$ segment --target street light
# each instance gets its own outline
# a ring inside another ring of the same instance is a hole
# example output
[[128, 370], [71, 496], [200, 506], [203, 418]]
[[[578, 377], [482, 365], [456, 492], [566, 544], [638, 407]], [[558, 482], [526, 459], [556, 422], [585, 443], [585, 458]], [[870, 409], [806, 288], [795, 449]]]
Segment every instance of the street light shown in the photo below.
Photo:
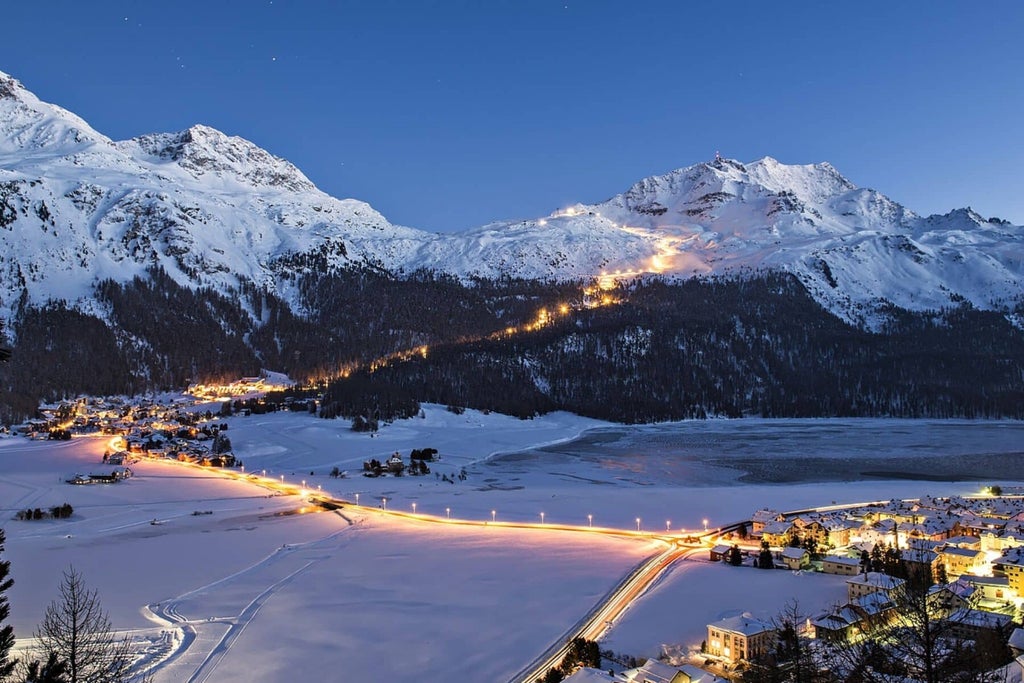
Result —
[[587, 515], [588, 519], [588, 526], [591, 527], [592, 527], [593, 514], [589, 514]]
[[641, 529], [641, 518], [637, 517], [635, 521], [636, 521], [637, 529], [638, 533]]
[[282, 474], [281, 473], [280, 478], [281, 483], [285, 482], [284, 481], [284, 475]]
[[412, 509], [414, 516], [416, 513], [416, 509], [417, 505], [414, 501], [412, 504]]
[[385, 510], [386, 510], [386, 504], [387, 500], [386, 497], [382, 497], [382, 509]]
[[545, 514], [544, 512], [540, 512], [541, 525], [542, 523], [543, 525], [545, 518]]
[[263, 469], [262, 471], [262, 475], [265, 479], [267, 473], [266, 469]]
[[708, 530], [708, 526], [709, 520], [705, 517], [702, 521], [703, 523], [704, 531], [707, 532]]
[[450, 519], [450, 507], [446, 507], [446, 515], [447, 519]]
[[671, 523], [670, 520], [666, 520], [666, 532], [670, 531], [670, 527]]
[[356, 504], [358, 507], [359, 503], [359, 493], [355, 493], [355, 498]]
[[496, 518], [496, 510], [493, 510], [492, 508], [491, 512], [492, 522], [494, 522]]

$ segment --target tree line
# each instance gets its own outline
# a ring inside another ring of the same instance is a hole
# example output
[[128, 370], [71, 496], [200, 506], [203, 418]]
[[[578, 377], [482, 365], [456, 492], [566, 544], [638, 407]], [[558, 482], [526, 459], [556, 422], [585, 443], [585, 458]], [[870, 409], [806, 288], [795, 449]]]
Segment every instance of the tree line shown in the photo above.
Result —
[[[180, 388], [191, 382], [222, 381], [272, 368], [324, 389], [323, 416], [359, 417], [365, 424], [416, 413], [420, 401], [498, 411], [526, 418], [556, 409], [628, 423], [717, 416], [809, 417], [814, 416], [973, 417], [1024, 417], [1024, 335], [1008, 321], [1011, 311], [979, 311], [964, 302], [943, 311], [911, 312], [890, 308], [884, 328], [872, 332], [844, 322], [815, 302], [796, 278], [782, 273], [681, 281], [641, 279], [610, 293], [620, 304], [589, 309], [580, 306], [583, 283], [557, 283], [509, 279], [464, 281], [427, 270], [396, 277], [371, 268], [294, 275], [303, 314], [255, 284], [244, 282], [232, 292], [184, 288], [158, 267], [126, 283], [101, 282], [96, 292], [109, 310], [110, 324], [58, 301], [35, 307], [22, 302], [13, 325], [15, 363], [0, 363], [0, 422], [9, 423], [31, 416], [39, 403], [82, 394], [111, 395]], [[576, 310], [529, 334], [504, 335], [501, 331], [533, 321], [541, 308], [553, 309], [569, 303]], [[370, 361], [428, 345], [427, 358], [415, 355], [370, 369]]]

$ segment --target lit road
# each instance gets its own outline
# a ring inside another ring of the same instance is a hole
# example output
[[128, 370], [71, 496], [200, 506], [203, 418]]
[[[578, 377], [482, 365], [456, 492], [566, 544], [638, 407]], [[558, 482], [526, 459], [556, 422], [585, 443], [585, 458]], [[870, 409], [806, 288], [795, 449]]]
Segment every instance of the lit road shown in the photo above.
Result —
[[628, 576], [568, 634], [511, 679], [511, 683], [530, 683], [543, 677], [550, 668], [558, 666], [568, 653], [571, 640], [578, 637], [597, 641], [632, 604], [676, 562], [699, 552], [706, 552], [706, 546], [683, 545], [677, 538], [667, 549], [643, 562]]
[[723, 527], [700, 531], [680, 530], [672, 534], [628, 529], [529, 522], [464, 519], [418, 513], [384, 508], [364, 506], [289, 482], [277, 479], [225, 469], [211, 468], [183, 462], [184, 466], [200, 469], [205, 473], [216, 472], [227, 478], [251, 483], [284, 495], [297, 495], [324, 508], [340, 507], [369, 514], [383, 515], [428, 524], [537, 530], [552, 532], [596, 534], [664, 543], [665, 549], [645, 560], [623, 579], [575, 625], [555, 643], [511, 679], [511, 683], [534, 683], [552, 667], [558, 666], [567, 654], [570, 640], [580, 637], [595, 641], [600, 639], [617, 619], [676, 563], [697, 553], [707, 551], [709, 540], [731, 528]]

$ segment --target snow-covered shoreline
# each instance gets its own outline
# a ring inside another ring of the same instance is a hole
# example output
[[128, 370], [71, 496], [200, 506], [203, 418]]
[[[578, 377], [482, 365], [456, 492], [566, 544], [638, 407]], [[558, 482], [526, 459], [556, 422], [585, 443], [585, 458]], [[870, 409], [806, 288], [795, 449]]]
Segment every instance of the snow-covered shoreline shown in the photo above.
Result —
[[[99, 463], [107, 438], [81, 436], [67, 443], [0, 440], [0, 492], [15, 585], [11, 592], [12, 619], [18, 638], [28, 637], [55, 591], [61, 569], [72, 563], [100, 594], [118, 629], [167, 629], [147, 616], [171, 604], [201, 635], [157, 680], [182, 680], [202, 665], [214, 681], [275, 681], [342, 671], [352, 678], [382, 676], [397, 682], [458, 676], [474, 680], [504, 680], [557, 638], [656, 545], [649, 541], [490, 527], [449, 527], [378, 515], [371, 508], [379, 505], [423, 515], [506, 521], [561, 523], [661, 531], [738, 521], [762, 506], [791, 509], [831, 503], [975, 492], [977, 482], [868, 481], [749, 484], [732, 475], [721, 482], [703, 461], [685, 476], [653, 483], [648, 453], [613, 458], [617, 435], [588, 459], [577, 457], [602, 430], [647, 435], [697, 434], [710, 454], [784, 455], [799, 464], [807, 449], [786, 430], [812, 434], [815, 453], [839, 460], [860, 448], [877, 449], [864, 435], [873, 430], [899, 454], [929, 453], [943, 443], [948, 453], [1012, 451], [1024, 424], [1017, 422], [816, 421], [812, 423], [723, 421], [621, 427], [562, 413], [527, 420], [470, 411], [458, 416], [439, 406], [425, 406], [423, 416], [386, 425], [376, 436], [352, 432], [346, 423], [290, 413], [231, 417], [228, 434], [248, 473], [261, 471], [353, 501], [357, 493], [368, 510], [296, 515], [297, 499], [209, 471], [160, 462], [138, 462], [133, 479], [112, 486], [76, 487], [62, 483], [65, 476]], [[698, 562], [677, 567], [611, 631], [608, 645], [637, 656], [656, 656], [661, 642], [698, 642], [705, 623], [733, 610], [776, 610], [796, 591], [828, 601], [837, 589], [819, 576], [747, 575]], [[360, 477], [362, 461], [422, 447], [437, 447], [442, 457], [430, 467], [441, 476], [467, 471], [467, 477]], [[75, 508], [71, 520], [14, 521], [15, 509], [68, 503]], [[408, 645], [408, 657], [394, 658], [395, 637]], [[327, 476], [334, 466], [350, 471], [345, 479]], [[715, 588], [729, 585], [728, 601]]]

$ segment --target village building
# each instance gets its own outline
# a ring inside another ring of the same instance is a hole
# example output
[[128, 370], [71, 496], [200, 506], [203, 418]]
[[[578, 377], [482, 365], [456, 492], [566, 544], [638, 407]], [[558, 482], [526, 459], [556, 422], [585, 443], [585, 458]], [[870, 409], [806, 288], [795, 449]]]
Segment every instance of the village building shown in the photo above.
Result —
[[1024, 594], [1024, 546], [1020, 547], [1007, 549], [999, 558], [992, 562], [992, 572], [994, 576], [1002, 576], [1008, 579], [1009, 588], [1019, 596]]
[[983, 611], [975, 609], [965, 608], [951, 614], [947, 621], [952, 637], [976, 641], [980, 638], [990, 637], [1001, 642], [1007, 641], [1014, 627], [1012, 618], [1008, 615]]
[[797, 547], [784, 547], [777, 557], [781, 566], [791, 570], [797, 570], [807, 568], [810, 564], [810, 554], [806, 549]]
[[771, 522], [784, 520], [784, 518], [778, 511], [767, 509], [762, 509], [755, 512], [751, 519], [751, 535], [755, 537], [760, 537], [764, 531], [765, 525]]
[[981, 550], [951, 546], [940, 548], [937, 554], [939, 560], [945, 567], [947, 577], [953, 579], [968, 573], [973, 573], [985, 564], [985, 555]]
[[794, 534], [794, 527], [792, 523], [787, 521], [780, 521], [776, 520], [765, 524], [762, 530], [762, 538], [769, 546], [776, 547], [782, 547], [787, 545]]
[[891, 598], [904, 588], [905, 580], [877, 572], [868, 572], [846, 580], [848, 592], [848, 600], [852, 602], [872, 593], [882, 592]]
[[822, 559], [822, 573], [851, 576], [859, 574], [862, 570], [861, 558], [855, 557], [828, 555]]
[[710, 655], [722, 658], [729, 663], [735, 663], [744, 660], [754, 660], [769, 652], [775, 643], [776, 631], [770, 624], [748, 615], [741, 615], [723, 619], [708, 626], [707, 651]]
[[729, 552], [730, 552], [733, 546], [728, 544], [718, 544], [710, 549], [710, 560], [713, 562], [727, 561]]

